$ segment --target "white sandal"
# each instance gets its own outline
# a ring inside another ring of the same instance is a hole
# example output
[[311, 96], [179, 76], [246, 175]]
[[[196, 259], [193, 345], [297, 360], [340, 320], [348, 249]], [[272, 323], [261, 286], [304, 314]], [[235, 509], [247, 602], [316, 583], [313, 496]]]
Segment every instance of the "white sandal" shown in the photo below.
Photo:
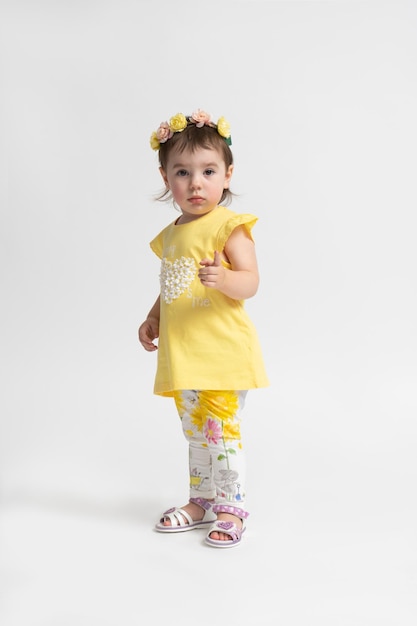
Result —
[[[215, 514], [222, 512], [231, 514], [242, 520], [242, 527], [238, 528], [237, 524], [231, 521], [226, 521], [216, 520], [211, 526], [207, 534], [205, 541], [210, 546], [221, 548], [229, 548], [237, 545], [241, 542], [243, 534], [245, 530], [245, 521], [249, 514], [242, 509], [232, 506], [219, 504], [221, 505], [214, 505], [213, 510]], [[220, 540], [212, 539], [210, 536], [212, 532], [220, 532], [226, 534], [230, 537], [230, 540]]]
[[[169, 509], [162, 514], [159, 522], [155, 525], [155, 529], [159, 532], [171, 533], [178, 532], [184, 532], [200, 528], [205, 528], [208, 524], [212, 524], [216, 519], [216, 513], [213, 512], [213, 504], [204, 498], [190, 498], [190, 502], [195, 503], [204, 509], [204, 517], [200, 520], [194, 521], [189, 514], [184, 509], [175, 507]], [[170, 521], [170, 525], [165, 525], [164, 522], [168, 520]]]

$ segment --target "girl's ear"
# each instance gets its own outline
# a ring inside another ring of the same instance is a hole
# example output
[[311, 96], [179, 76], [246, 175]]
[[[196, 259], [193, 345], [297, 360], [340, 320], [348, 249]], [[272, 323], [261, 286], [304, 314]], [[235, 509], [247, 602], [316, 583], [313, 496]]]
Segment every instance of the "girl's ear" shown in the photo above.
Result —
[[169, 189], [169, 186], [167, 177], [166, 173], [162, 167], [160, 167], [159, 170], [164, 181], [166, 187]]
[[229, 188], [230, 182], [232, 177], [234, 165], [230, 165], [227, 170], [226, 172], [225, 183], [224, 188], [227, 189]]

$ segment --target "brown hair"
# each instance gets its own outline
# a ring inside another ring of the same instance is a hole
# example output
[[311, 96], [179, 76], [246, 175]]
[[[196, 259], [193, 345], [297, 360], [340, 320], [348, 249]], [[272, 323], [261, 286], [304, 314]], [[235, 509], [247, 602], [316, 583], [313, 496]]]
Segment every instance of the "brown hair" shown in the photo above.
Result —
[[[169, 157], [171, 153], [174, 149], [180, 153], [187, 149], [194, 153], [198, 148], [208, 149], [213, 149], [219, 151], [223, 158], [227, 172], [229, 166], [233, 164], [233, 155], [231, 150], [225, 139], [218, 133], [216, 128], [206, 125], [199, 128], [193, 123], [189, 123], [183, 131], [174, 133], [172, 137], [164, 143], [160, 143], [159, 154], [159, 162], [162, 169], [166, 171]], [[226, 205], [230, 203], [234, 194], [228, 189], [224, 189], [220, 200], [220, 204]], [[156, 197], [156, 200], [165, 201], [171, 199], [171, 193], [169, 189], [164, 189], [164, 191]]]

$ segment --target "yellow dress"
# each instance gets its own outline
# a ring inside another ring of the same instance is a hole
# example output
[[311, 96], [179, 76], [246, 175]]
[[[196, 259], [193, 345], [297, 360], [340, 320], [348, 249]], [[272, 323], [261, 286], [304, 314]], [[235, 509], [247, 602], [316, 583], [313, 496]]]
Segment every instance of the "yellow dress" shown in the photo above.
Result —
[[[158, 342], [158, 359], [154, 393], [160, 395], [173, 396], [175, 390], [187, 389], [202, 390], [243, 390], [269, 386], [256, 330], [245, 309], [243, 300], [234, 300], [214, 289], [204, 287], [198, 278], [199, 263], [204, 258], [213, 258], [215, 250], [221, 252], [232, 231], [239, 225], [243, 225], [252, 238], [251, 231], [258, 218], [250, 214], [238, 214], [223, 206], [218, 206], [206, 215], [185, 224], [171, 223], [150, 242], [151, 248], [161, 260], [160, 285], [160, 334]], [[225, 267], [231, 266], [223, 262]]]

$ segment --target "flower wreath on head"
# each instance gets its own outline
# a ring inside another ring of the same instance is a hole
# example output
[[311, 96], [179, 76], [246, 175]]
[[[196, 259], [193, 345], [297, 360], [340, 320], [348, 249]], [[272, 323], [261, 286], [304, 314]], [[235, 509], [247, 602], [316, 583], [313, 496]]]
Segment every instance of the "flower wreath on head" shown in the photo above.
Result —
[[157, 130], [152, 133], [150, 140], [150, 145], [153, 150], [159, 150], [161, 144], [169, 140], [176, 132], [182, 132], [188, 126], [192, 124], [199, 128], [205, 125], [215, 128], [220, 136], [226, 141], [227, 145], [231, 146], [230, 124], [224, 117], [220, 117], [217, 123], [212, 122], [210, 114], [200, 109], [196, 109], [190, 116], [186, 116], [181, 113], [178, 113], [170, 118], [169, 122], [162, 122]]

